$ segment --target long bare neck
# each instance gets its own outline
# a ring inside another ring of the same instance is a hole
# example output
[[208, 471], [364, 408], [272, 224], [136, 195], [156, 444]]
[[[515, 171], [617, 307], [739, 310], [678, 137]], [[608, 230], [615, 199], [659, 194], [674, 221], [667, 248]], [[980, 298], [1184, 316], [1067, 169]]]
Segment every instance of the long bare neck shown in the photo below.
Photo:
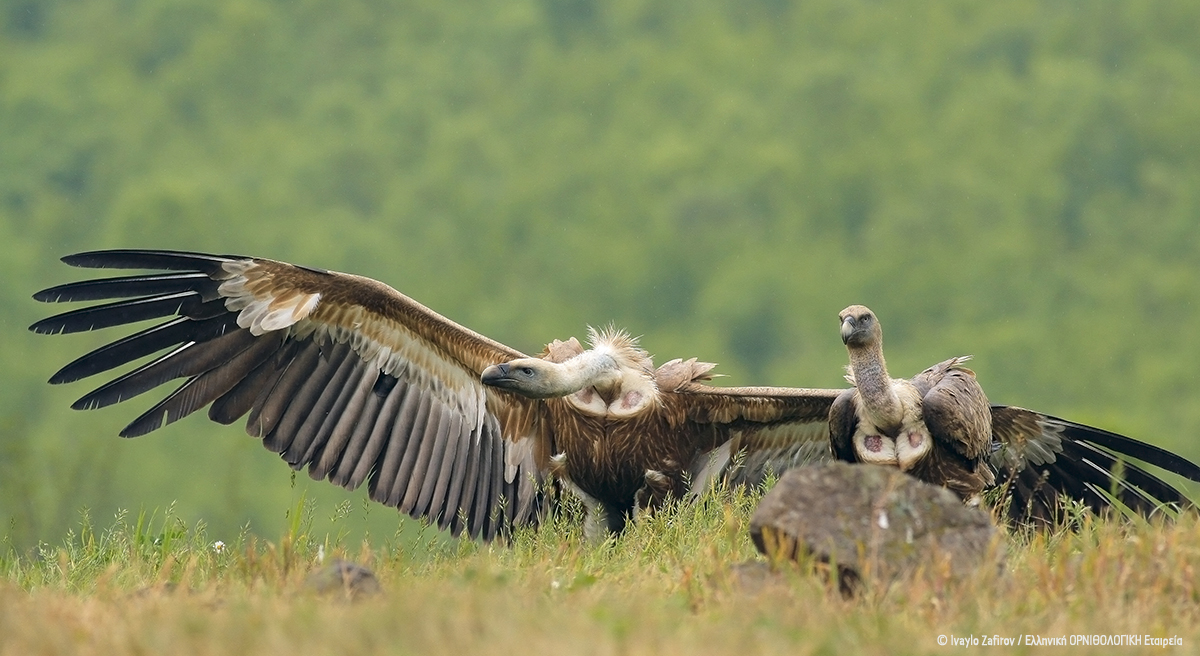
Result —
[[898, 429], [902, 418], [902, 407], [888, 374], [881, 344], [877, 343], [866, 347], [848, 349], [850, 360], [850, 368], [864, 408], [874, 424], [882, 430]]
[[617, 363], [610, 354], [599, 351], [589, 350], [567, 360], [557, 366], [561, 388], [571, 393], [590, 387], [594, 387], [603, 394], [620, 381], [621, 373]]

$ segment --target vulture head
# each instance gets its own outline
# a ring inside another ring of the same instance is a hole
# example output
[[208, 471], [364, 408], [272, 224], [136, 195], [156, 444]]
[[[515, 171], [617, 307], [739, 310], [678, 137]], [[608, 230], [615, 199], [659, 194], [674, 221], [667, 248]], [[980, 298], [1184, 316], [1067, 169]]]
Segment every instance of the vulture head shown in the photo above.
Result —
[[565, 397], [579, 409], [593, 414], [626, 416], [636, 414], [652, 406], [659, 397], [652, 360], [646, 352], [637, 346], [637, 340], [622, 331], [610, 328], [600, 331], [589, 329], [590, 348], [584, 351], [574, 339], [550, 344], [541, 358], [521, 358], [489, 366], [481, 374], [481, 383], [535, 399]]
[[568, 396], [588, 387], [605, 384], [611, 378], [615, 378], [616, 368], [609, 358], [593, 357], [585, 358], [584, 354], [595, 353], [590, 351], [562, 363], [558, 363], [538, 358], [521, 358], [489, 366], [481, 373], [481, 383], [502, 389], [533, 399], [544, 399]]
[[841, 337], [844, 344], [850, 348], [866, 348], [880, 345], [882, 341], [882, 331], [878, 320], [870, 309], [861, 305], [852, 305], [842, 310], [839, 316], [841, 323]]

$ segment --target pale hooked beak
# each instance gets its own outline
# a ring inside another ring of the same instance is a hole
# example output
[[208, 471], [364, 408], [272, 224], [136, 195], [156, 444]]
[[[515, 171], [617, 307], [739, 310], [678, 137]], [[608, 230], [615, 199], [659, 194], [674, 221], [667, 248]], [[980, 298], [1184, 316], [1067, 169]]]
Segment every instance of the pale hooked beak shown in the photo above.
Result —
[[853, 317], [848, 316], [842, 321], [840, 332], [841, 338], [844, 344], [847, 344], [855, 329], [855, 325]]
[[501, 364], [493, 365], [486, 368], [482, 373], [481, 378], [481, 382], [486, 385], [495, 386], [503, 386], [505, 382], [513, 381], [510, 375], [510, 366], [506, 362]]

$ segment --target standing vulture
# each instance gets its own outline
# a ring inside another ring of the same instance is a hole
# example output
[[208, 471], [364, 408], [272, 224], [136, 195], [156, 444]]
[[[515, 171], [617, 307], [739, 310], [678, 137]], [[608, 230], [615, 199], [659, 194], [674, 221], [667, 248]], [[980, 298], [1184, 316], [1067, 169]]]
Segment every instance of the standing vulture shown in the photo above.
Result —
[[1200, 467], [1177, 455], [1133, 439], [1017, 407], [990, 404], [972, 371], [963, 365], [970, 357], [956, 357], [933, 366], [910, 379], [892, 379], [888, 374], [882, 348], [882, 330], [878, 319], [868, 307], [853, 305], [840, 312], [841, 334], [849, 355], [848, 380], [854, 387], [841, 393], [832, 404], [829, 421], [832, 452], [840, 460], [891, 465], [928, 482], [943, 485], [967, 501], [976, 500], [981, 492], [999, 485], [1005, 489], [1010, 521], [1052, 523], [1061, 518], [1061, 496], [1081, 502], [1097, 513], [1112, 507], [1112, 496], [1129, 509], [1148, 516], [1165, 504], [1188, 507], [1192, 503], [1178, 490], [1130, 462], [1119, 462], [1115, 455], [1130, 456], [1200, 482]]
[[637, 507], [653, 507], [669, 495], [680, 496], [722, 475], [732, 483], [754, 483], [766, 472], [828, 457], [827, 411], [838, 391], [770, 388], [716, 388], [704, 384], [713, 365], [676, 359], [655, 370], [648, 355], [627, 335], [613, 329], [593, 334], [589, 351], [574, 340], [550, 343], [540, 358], [531, 358], [456, 324], [389, 287], [371, 279], [264, 259], [169, 251], [115, 250], [73, 254], [62, 261], [76, 267], [150, 270], [158, 272], [69, 283], [38, 292], [33, 298], [46, 302], [118, 300], [71, 311], [34, 323], [30, 330], [46, 334], [86, 331], [157, 319], [166, 320], [101, 347], [69, 363], [49, 379], [54, 384], [73, 382], [150, 356], [149, 361], [82, 396], [72, 408], [98, 408], [125, 400], [181, 377], [186, 381], [121, 431], [123, 437], [141, 436], [207, 406], [210, 419], [227, 425], [246, 415], [246, 430], [293, 467], [351, 490], [367, 481], [371, 498], [458, 534], [487, 538], [536, 523], [547, 506], [547, 482], [557, 479], [585, 499], [591, 532], [620, 529]]

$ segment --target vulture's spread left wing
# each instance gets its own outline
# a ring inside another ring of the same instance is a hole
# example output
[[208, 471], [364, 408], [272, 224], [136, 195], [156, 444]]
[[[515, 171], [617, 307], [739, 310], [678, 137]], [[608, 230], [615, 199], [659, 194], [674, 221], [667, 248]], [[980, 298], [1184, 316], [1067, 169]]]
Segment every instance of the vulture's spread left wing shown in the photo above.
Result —
[[686, 420], [698, 436], [702, 452], [691, 465], [692, 491], [699, 492], [715, 480], [723, 478], [731, 485], [758, 485], [770, 474], [778, 475], [793, 467], [830, 460], [829, 433], [829, 408], [841, 390], [763, 387], [715, 387], [693, 382], [682, 385], [666, 398], [667, 404], [679, 404], [686, 408]]
[[369, 479], [370, 498], [452, 530], [490, 539], [508, 527], [536, 522], [543, 505], [541, 483], [550, 449], [531, 401], [481, 385], [478, 375], [488, 365], [523, 355], [450, 321], [387, 286], [371, 279], [264, 259], [167, 251], [118, 250], [81, 253], [62, 260], [77, 267], [155, 270], [162, 272], [68, 283], [39, 292], [33, 298], [46, 302], [117, 300], [60, 314], [35, 323], [30, 330], [45, 334], [87, 331], [155, 319], [167, 320], [96, 349], [60, 369], [49, 382], [62, 384], [101, 373], [158, 353], [164, 353], [86, 394], [72, 406], [77, 409], [98, 408], [122, 401], [181, 377], [187, 381], [121, 431], [122, 437], [140, 436], [207, 406], [211, 420], [228, 424], [248, 415], [247, 430], [296, 469], [307, 467], [311, 476], [353, 489]]
[[993, 435], [998, 444], [989, 460], [997, 473], [997, 485], [1008, 487], [1006, 495], [1010, 497], [1009, 518], [1018, 522], [1032, 520], [1052, 524], [1060, 519], [1060, 495], [1083, 502], [1096, 513], [1111, 507], [1110, 496], [1114, 495], [1120, 503], [1141, 515], [1150, 516], [1166, 503], [1180, 508], [1193, 505], [1179, 490], [1127, 459], [1132, 458], [1200, 482], [1200, 467], [1177, 454], [1127, 437], [1015, 406], [992, 405]]

